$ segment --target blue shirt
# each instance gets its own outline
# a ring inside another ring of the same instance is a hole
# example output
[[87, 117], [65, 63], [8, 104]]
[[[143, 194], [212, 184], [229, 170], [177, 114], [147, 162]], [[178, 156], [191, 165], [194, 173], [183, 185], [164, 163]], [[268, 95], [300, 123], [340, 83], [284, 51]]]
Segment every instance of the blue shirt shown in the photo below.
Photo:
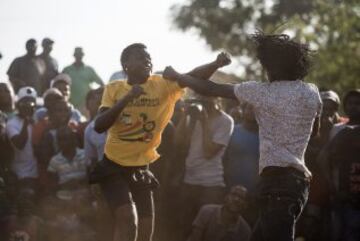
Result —
[[235, 127], [228, 146], [226, 153], [224, 157], [225, 175], [225, 179], [228, 186], [241, 185], [245, 187], [250, 191], [254, 190], [258, 178], [259, 168], [259, 138], [258, 134], [245, 129], [241, 124], [237, 124]]

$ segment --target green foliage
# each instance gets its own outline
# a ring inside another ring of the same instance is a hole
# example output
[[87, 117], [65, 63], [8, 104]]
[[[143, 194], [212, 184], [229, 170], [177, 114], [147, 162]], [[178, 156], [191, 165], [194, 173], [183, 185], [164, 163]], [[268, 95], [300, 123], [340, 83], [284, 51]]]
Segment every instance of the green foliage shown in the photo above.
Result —
[[207, 42], [213, 50], [225, 49], [234, 56], [244, 56], [250, 59], [249, 63], [245, 66], [246, 70], [245, 79], [264, 77], [261, 68], [255, 58], [252, 44], [247, 34], [253, 33], [256, 29], [260, 29], [266, 33], [291, 33], [297, 40], [309, 43], [311, 48], [316, 50], [312, 72], [307, 78], [308, 81], [317, 83], [321, 87], [333, 89], [342, 94], [346, 90], [360, 87], [360, 4], [359, 0], [240, 0], [190, 0], [184, 5], [176, 5], [172, 7], [173, 21], [176, 27], [184, 31], [195, 29]]

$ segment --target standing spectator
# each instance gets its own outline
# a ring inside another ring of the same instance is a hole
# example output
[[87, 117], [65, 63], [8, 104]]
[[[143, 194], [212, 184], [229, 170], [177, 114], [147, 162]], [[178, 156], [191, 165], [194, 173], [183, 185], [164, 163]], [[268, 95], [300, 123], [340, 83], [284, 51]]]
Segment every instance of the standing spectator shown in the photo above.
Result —
[[36, 91], [40, 93], [41, 81], [43, 75], [45, 70], [45, 64], [40, 58], [36, 56], [37, 44], [36, 39], [29, 39], [26, 43], [26, 51], [27, 51], [26, 55], [16, 58], [11, 64], [7, 72], [10, 81], [13, 86], [15, 93], [17, 93], [21, 87], [30, 86], [28, 87], [33, 87]]
[[43, 61], [45, 65], [45, 71], [42, 77], [41, 88], [41, 94], [45, 92], [50, 86], [50, 82], [58, 73], [58, 63], [56, 59], [55, 59], [50, 55], [53, 48], [54, 41], [49, 38], [44, 38], [42, 41], [42, 45], [43, 51], [38, 57], [43, 60]]
[[32, 119], [36, 104], [36, 99], [37, 95], [35, 90], [31, 87], [22, 87], [18, 93], [18, 102], [15, 104], [18, 111], [18, 114], [9, 120], [6, 127], [7, 134], [14, 148], [15, 154], [14, 159], [11, 165], [12, 169], [20, 180], [21, 186], [27, 186], [35, 190], [35, 181], [38, 176], [38, 170], [37, 161], [34, 155], [32, 141], [33, 121]]
[[191, 233], [187, 241], [249, 241], [251, 234], [251, 228], [241, 215], [247, 207], [247, 189], [241, 186], [233, 186], [225, 198], [225, 203], [222, 205], [211, 204], [205, 205], [201, 208], [194, 221]]
[[259, 166], [258, 162], [259, 158], [259, 142], [258, 127], [253, 109], [253, 107], [249, 104], [243, 102], [242, 109], [242, 122], [234, 126], [235, 127], [228, 146], [224, 157], [225, 179], [227, 186], [232, 187], [232, 186], [241, 185], [251, 192], [254, 192], [256, 184], [259, 178]]
[[81, 110], [85, 110], [85, 101], [86, 95], [91, 88], [91, 84], [96, 83], [100, 85], [104, 85], [101, 79], [97, 74], [93, 68], [84, 64], [83, 59], [84, 53], [82, 47], [76, 47], [74, 53], [75, 62], [71, 65], [64, 68], [63, 73], [68, 74], [71, 78], [72, 81], [71, 86], [72, 91], [70, 97], [70, 102], [77, 108]]
[[[332, 167], [332, 170], [329, 182], [330, 182], [333, 192], [334, 225], [332, 231], [333, 240], [338, 240], [351, 241], [360, 240], [360, 125], [351, 126], [347, 125], [344, 129], [337, 134], [326, 149], [327, 159], [326, 164]], [[357, 102], [358, 113], [360, 113], [360, 102]]]
[[359, 125], [360, 123], [360, 113], [359, 108], [360, 104], [360, 89], [355, 89], [346, 93], [345, 98], [344, 96], [343, 103], [344, 111], [347, 116], [350, 120], [346, 123], [339, 123], [334, 126], [331, 131], [330, 136], [333, 137], [337, 134], [343, 129], [347, 126]]
[[107, 132], [101, 133], [97, 133], [94, 128], [95, 123], [94, 119], [96, 115], [98, 108], [100, 107], [102, 95], [104, 91], [103, 86], [95, 90], [90, 90], [87, 96], [86, 101], [86, 105], [90, 115], [90, 122], [85, 129], [84, 142], [85, 157], [88, 163], [92, 166], [97, 162], [103, 159], [104, 148], [106, 140]]
[[[193, 129], [190, 133], [192, 133], [189, 145], [189, 150], [185, 162], [185, 167], [184, 184], [182, 190], [183, 216], [182, 220], [185, 230], [185, 237], [190, 230], [192, 221], [202, 205], [214, 203], [218, 204], [223, 201], [225, 190], [224, 174], [222, 160], [226, 147], [230, 139], [233, 129], [233, 121], [231, 117], [221, 110], [215, 98], [199, 96], [199, 104], [196, 109], [193, 107], [191, 118], [195, 118], [195, 125]], [[184, 136], [184, 124], [188, 118], [185, 114], [177, 128], [176, 140], [180, 140], [179, 135]], [[179, 143], [177, 146], [183, 145], [185, 143]]]
[[256, 54], [263, 68], [266, 72], [269, 82], [249, 81], [234, 85], [219, 84], [194, 78], [188, 75], [180, 74], [170, 67], [164, 70], [164, 77], [177, 80], [179, 84], [190, 87], [202, 94], [229, 98], [247, 102], [252, 105], [259, 125], [260, 153], [259, 167], [260, 181], [257, 190], [260, 214], [252, 236], [252, 240], [294, 240], [295, 225], [308, 198], [309, 184], [311, 173], [305, 164], [304, 157], [305, 150], [311, 135], [318, 134], [320, 122], [319, 118], [322, 105], [318, 88], [313, 84], [309, 84], [302, 81], [308, 73], [310, 65], [310, 50], [308, 45], [295, 42], [287, 35], [269, 35], [259, 32], [252, 35], [252, 39], [256, 45]]
[[0, 82], [0, 111], [7, 115], [8, 118], [11, 118], [14, 114], [14, 95], [12, 87], [7, 83], [3, 82]]

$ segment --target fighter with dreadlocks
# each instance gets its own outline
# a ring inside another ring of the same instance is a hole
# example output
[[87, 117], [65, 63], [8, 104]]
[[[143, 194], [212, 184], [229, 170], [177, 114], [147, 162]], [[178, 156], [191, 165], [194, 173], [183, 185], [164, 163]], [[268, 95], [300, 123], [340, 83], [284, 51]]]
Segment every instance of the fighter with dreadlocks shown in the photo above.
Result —
[[249, 81], [234, 85], [219, 84], [209, 81], [197, 79], [185, 74], [180, 74], [171, 67], [165, 69], [163, 76], [168, 79], [175, 80], [182, 86], [187, 86], [204, 95], [217, 96], [228, 98], [237, 99], [241, 102], [247, 102], [253, 106], [259, 127], [260, 147], [260, 157], [259, 162], [260, 180], [256, 195], [260, 213], [251, 240], [266, 240], [283, 241], [294, 240], [295, 225], [308, 198], [309, 181], [311, 174], [304, 162], [304, 153], [311, 135], [317, 134], [319, 127], [319, 117], [322, 105], [318, 89], [314, 84], [305, 83], [304, 79], [308, 73], [311, 63], [311, 51], [307, 45], [295, 42], [286, 35], [268, 35], [258, 32], [250, 36], [256, 47], [256, 55], [267, 75], [268, 82]]

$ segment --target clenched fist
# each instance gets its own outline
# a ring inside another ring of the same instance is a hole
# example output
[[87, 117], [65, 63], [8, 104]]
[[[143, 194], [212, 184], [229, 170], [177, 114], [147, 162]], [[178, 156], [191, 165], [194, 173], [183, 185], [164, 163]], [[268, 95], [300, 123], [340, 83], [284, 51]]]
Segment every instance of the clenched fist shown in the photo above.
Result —
[[231, 59], [229, 54], [225, 52], [221, 52], [217, 57], [215, 61], [218, 67], [223, 67], [230, 64], [231, 63]]
[[171, 66], [167, 66], [163, 72], [163, 78], [170, 80], [176, 80], [177, 78], [180, 74]]

